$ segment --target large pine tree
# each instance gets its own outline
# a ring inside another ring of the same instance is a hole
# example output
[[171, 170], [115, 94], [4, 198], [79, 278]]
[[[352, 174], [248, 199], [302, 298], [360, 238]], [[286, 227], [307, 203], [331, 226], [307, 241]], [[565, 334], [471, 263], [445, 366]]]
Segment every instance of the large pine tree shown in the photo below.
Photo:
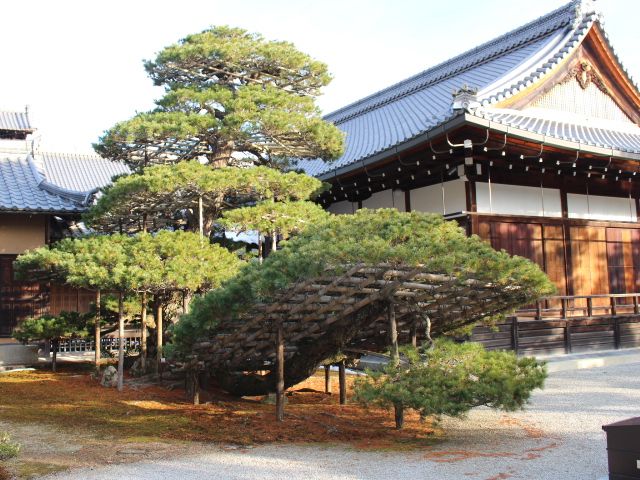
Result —
[[131, 119], [117, 124], [106, 132], [94, 148], [108, 158], [123, 160], [134, 168], [160, 163], [173, 163], [186, 159], [203, 158], [211, 165], [221, 166], [244, 162], [280, 166], [290, 163], [291, 159], [307, 157], [329, 160], [339, 157], [343, 150], [343, 135], [335, 126], [323, 120], [314, 100], [331, 80], [326, 65], [297, 50], [292, 43], [281, 41], [268, 41], [260, 35], [237, 28], [214, 27], [200, 33], [191, 35], [161, 50], [153, 61], [145, 61], [145, 68], [155, 84], [165, 88], [165, 95], [159, 99], [155, 110], [138, 114]]

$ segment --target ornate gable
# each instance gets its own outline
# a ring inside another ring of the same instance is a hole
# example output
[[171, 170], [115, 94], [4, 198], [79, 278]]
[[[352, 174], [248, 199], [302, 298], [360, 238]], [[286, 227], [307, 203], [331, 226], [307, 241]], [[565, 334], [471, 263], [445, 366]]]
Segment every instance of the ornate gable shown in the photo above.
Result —
[[633, 123], [629, 117], [620, 107], [611, 96], [611, 92], [590, 62], [582, 60], [569, 70], [566, 76], [548, 91], [531, 101], [523, 110], [537, 109], [554, 110], [563, 113], [573, 114], [590, 118]]
[[498, 103], [498, 107], [528, 111], [545, 111], [547, 115], [558, 112], [558, 120], [567, 115], [576, 115], [584, 118], [640, 124], [640, 98], [637, 90], [622, 70], [608, 43], [604, 41], [603, 33], [599, 24], [595, 23], [580, 45], [573, 54], [546, 75], [542, 82], [505, 101]]

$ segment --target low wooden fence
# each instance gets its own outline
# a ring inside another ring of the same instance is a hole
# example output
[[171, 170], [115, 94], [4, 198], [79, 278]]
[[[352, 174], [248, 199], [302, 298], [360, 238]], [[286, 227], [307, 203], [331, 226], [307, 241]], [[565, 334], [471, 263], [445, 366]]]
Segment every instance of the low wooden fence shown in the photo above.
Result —
[[[95, 351], [95, 341], [88, 339], [72, 339], [59, 342], [58, 353], [73, 353], [90, 352]], [[101, 339], [101, 350], [110, 352], [117, 351], [119, 347], [119, 337], [105, 337]], [[131, 350], [140, 348], [141, 341], [140, 337], [134, 336], [136, 337], [127, 337], [123, 338], [125, 350]], [[51, 347], [51, 351], [53, 351], [53, 344]]]
[[541, 300], [532, 308], [523, 310], [506, 322], [490, 327], [481, 326], [474, 329], [471, 340], [484, 344], [487, 349], [504, 349], [513, 350], [520, 354], [531, 355], [584, 352], [589, 351], [640, 347], [640, 316], [638, 300], [639, 294], [610, 294], [612, 295], [570, 296], [549, 297]]

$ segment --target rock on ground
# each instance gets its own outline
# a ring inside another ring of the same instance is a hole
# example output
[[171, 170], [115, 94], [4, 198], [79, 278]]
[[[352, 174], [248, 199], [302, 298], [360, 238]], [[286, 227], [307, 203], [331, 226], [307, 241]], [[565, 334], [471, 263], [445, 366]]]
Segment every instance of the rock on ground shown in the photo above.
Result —
[[108, 366], [104, 371], [100, 382], [102, 386], [107, 387], [117, 387], [117, 369], [112, 366]]

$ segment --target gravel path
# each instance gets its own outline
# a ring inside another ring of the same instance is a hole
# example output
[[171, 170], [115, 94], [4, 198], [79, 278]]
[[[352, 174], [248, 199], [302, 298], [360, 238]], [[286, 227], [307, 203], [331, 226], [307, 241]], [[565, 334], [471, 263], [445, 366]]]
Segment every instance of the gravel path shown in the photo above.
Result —
[[545, 390], [536, 394], [527, 412], [505, 414], [487, 409], [475, 409], [466, 420], [446, 420], [444, 426], [447, 432], [446, 440], [429, 449], [410, 453], [370, 452], [332, 447], [275, 445], [253, 448], [211, 447], [207, 453], [164, 460], [73, 471], [47, 478], [78, 480], [93, 479], [179, 479], [183, 480], [212, 479], [308, 480], [347, 479], [387, 480], [391, 478], [497, 480], [505, 479], [584, 480], [606, 478], [607, 471], [605, 437], [601, 425], [634, 416], [640, 416], [640, 363], [584, 370], [551, 373]]

